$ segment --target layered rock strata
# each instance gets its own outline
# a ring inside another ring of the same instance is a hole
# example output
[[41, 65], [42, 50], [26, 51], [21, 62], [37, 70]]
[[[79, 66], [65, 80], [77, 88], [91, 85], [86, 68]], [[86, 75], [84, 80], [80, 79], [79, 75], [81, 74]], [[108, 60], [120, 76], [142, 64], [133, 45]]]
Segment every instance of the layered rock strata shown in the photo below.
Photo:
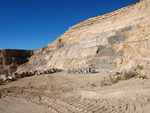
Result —
[[18, 68], [18, 72], [25, 70], [29, 71], [32, 70], [42, 70], [52, 68], [57, 68], [65, 70], [80, 68], [87, 68], [93, 66], [100, 69], [119, 70], [126, 70], [130, 69], [135, 68], [140, 65], [145, 69], [149, 69], [150, 59], [150, 12], [150, 0], [143, 0], [125, 7], [113, 12], [86, 20], [72, 27], [67, 31], [59, 37], [52, 43], [38, 51], [37, 55], [32, 56], [27, 64]]
[[10, 75], [17, 70], [17, 67], [22, 64], [27, 62], [32, 55], [35, 54], [34, 51], [28, 50], [24, 50], [8, 49], [2, 49], [4, 50], [0, 50], [0, 72], [1, 74], [4, 73], [8, 75]]

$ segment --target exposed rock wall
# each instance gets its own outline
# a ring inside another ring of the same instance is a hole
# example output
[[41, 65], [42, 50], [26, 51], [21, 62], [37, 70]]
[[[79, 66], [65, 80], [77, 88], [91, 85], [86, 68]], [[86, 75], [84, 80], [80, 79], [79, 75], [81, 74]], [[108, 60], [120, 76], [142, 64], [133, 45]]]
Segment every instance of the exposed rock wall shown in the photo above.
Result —
[[131, 7], [133, 7], [133, 6], [138, 4], [139, 3], [143, 1], [144, 0], [141, 0], [139, 1], [127, 6], [117, 10], [113, 12], [112, 12], [102, 15], [88, 19], [74, 26], [69, 28], [69, 29], [73, 29], [81, 27], [88, 25], [91, 25], [96, 23], [104, 19], [111, 18], [109, 17], [115, 16], [121, 13], [126, 11], [127, 10]]
[[0, 73], [5, 73], [9, 75], [11, 75], [15, 70], [16, 72], [17, 67], [22, 64], [27, 62], [32, 55], [35, 54], [34, 51], [28, 50], [23, 50], [7, 49], [3, 49], [5, 50], [0, 50]]
[[48, 46], [41, 49], [36, 55], [32, 56], [28, 63], [24, 66], [19, 67], [17, 71], [28, 70], [33, 70], [38, 69], [40, 70], [52, 68], [57, 68], [66, 70], [70, 69], [79, 68], [86, 68], [92, 66], [101, 69], [119, 70], [126, 69], [130, 69], [135, 67], [138, 65], [146, 66], [143, 68], [148, 68], [150, 61], [150, 25], [150, 0], [143, 0], [143, 1], [130, 5], [114, 12], [108, 13], [108, 14], [92, 18], [91, 18], [72, 27], [52, 43], [48, 44]]

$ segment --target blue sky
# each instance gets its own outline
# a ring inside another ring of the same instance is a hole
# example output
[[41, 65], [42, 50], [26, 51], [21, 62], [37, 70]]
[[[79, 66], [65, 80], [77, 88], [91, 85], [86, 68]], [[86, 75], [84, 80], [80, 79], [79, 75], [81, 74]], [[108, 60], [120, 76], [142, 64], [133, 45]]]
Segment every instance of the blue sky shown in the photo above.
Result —
[[47, 46], [48, 43], [52, 42], [58, 37], [66, 31], [70, 27], [76, 24], [89, 18], [104, 14], [113, 11], [130, 4], [135, 2], [138, 0], [0, 0], [0, 49], [39, 49], [45, 46]]

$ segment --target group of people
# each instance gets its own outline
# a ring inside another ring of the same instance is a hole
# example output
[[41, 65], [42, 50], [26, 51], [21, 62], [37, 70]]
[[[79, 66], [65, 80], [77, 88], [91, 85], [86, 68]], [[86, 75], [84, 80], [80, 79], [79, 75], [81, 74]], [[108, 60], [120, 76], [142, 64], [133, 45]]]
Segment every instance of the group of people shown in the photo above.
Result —
[[98, 69], [92, 68], [94, 69], [90, 68], [89, 67], [89, 72], [92, 73], [99, 73]]
[[99, 73], [99, 70], [94, 68], [87, 68], [85, 69], [78, 69], [68, 70], [68, 73], [73, 73], [76, 74], [74, 73], [79, 74], [86, 74], [95, 73]]

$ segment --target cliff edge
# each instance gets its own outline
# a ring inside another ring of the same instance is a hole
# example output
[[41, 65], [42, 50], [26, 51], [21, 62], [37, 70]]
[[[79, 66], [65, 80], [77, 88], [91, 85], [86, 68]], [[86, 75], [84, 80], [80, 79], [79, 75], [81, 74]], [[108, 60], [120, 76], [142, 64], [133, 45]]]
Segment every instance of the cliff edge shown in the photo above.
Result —
[[5, 73], [7, 75], [12, 75], [12, 73], [16, 71], [18, 66], [19, 66], [27, 62], [32, 55], [36, 53], [35, 52], [31, 50], [24, 50], [8, 49], [2, 49], [4, 50], [0, 50], [0, 72], [1, 74]]

